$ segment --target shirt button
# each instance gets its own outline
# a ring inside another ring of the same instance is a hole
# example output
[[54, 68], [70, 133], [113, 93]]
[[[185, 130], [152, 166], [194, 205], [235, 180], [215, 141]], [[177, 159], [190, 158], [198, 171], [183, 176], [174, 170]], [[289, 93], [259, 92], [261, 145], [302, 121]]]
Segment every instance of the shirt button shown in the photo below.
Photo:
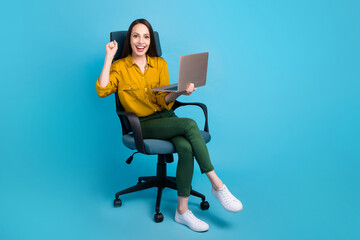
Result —
[[158, 110], [155, 109], [154, 111], [156, 112]]
[[131, 89], [131, 87], [128, 88]]
[[147, 88], [144, 89], [147, 90]]

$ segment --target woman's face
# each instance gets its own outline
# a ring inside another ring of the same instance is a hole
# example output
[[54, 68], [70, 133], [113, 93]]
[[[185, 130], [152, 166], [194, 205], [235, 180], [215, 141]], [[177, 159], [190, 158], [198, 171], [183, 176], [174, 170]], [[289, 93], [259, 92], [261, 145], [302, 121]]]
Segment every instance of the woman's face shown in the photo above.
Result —
[[140, 23], [135, 25], [132, 29], [130, 40], [130, 44], [132, 49], [132, 56], [138, 57], [145, 56], [145, 55], [149, 48], [150, 44], [150, 34], [148, 28], [143, 24]]

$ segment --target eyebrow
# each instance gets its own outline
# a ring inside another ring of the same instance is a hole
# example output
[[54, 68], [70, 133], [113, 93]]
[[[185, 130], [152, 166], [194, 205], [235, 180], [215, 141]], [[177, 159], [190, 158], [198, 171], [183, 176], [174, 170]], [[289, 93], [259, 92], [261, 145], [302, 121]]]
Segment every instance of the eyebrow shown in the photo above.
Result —
[[[137, 34], [142, 35], [140, 33], [134, 32], [131, 34]], [[145, 35], [151, 35], [148, 33], [144, 33], [146, 34], [142, 34]]]

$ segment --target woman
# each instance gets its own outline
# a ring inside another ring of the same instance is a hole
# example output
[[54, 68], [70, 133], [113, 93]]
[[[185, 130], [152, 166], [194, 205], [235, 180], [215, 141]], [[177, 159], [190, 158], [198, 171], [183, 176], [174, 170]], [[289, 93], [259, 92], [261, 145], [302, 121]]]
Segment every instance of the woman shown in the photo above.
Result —
[[194, 166], [194, 156], [200, 166], [201, 172], [206, 174], [211, 182], [213, 194], [228, 211], [237, 212], [243, 208], [241, 202], [233, 196], [215, 173], [206, 145], [194, 120], [186, 118], [178, 118], [171, 109], [175, 100], [181, 95], [189, 95], [197, 89], [191, 83], [185, 92], [178, 93], [154, 92], [149, 89], [170, 84], [167, 64], [164, 59], [158, 57], [155, 43], [153, 30], [149, 22], [144, 19], [137, 19], [130, 25], [123, 49], [122, 58], [112, 63], [113, 59], [118, 48], [116, 40], [106, 44], [106, 54], [104, 66], [96, 85], [97, 93], [101, 98], [117, 91], [121, 102], [126, 111], [133, 112], [139, 116], [144, 138], [163, 139], [169, 139], [175, 146], [179, 157], [176, 175], [178, 191], [178, 207], [175, 214], [175, 221], [185, 225], [195, 231], [208, 231], [208, 224], [196, 218], [188, 208], [188, 203]]

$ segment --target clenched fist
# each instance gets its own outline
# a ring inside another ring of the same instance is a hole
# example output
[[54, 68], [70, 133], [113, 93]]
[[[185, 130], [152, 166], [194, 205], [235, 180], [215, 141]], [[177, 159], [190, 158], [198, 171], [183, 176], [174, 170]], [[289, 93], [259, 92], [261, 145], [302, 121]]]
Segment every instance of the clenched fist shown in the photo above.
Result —
[[105, 45], [106, 51], [106, 55], [109, 57], [115, 58], [114, 57], [117, 51], [118, 47], [118, 44], [115, 40]]

